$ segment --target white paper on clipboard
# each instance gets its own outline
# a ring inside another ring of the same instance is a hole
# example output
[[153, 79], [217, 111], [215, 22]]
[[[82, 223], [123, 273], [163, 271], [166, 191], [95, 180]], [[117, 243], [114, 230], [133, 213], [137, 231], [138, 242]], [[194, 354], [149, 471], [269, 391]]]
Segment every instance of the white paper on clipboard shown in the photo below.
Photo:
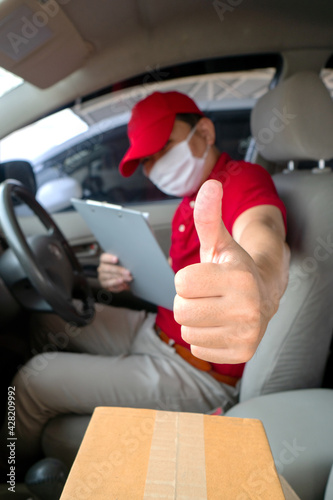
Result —
[[174, 273], [170, 266], [149, 225], [144, 213], [124, 208], [120, 206], [89, 200], [71, 199], [72, 204], [84, 219], [104, 251], [114, 254], [119, 258], [119, 264], [130, 270], [133, 277], [131, 284], [131, 290], [134, 294], [143, 299], [171, 310], [173, 309], [173, 301], [175, 296]]

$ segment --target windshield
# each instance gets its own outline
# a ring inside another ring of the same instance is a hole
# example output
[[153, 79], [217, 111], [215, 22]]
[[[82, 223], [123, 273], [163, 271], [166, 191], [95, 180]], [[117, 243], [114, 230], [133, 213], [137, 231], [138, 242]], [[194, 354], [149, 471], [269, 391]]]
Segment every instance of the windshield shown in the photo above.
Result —
[[36, 122], [29, 126], [14, 132], [1, 141], [0, 160], [2, 162], [14, 159], [24, 159], [32, 162], [38, 157], [56, 145], [61, 144], [70, 139], [88, 130], [88, 124], [71, 110], [68, 108]]
[[23, 79], [7, 71], [0, 67], [0, 97], [4, 95], [8, 92], [9, 92], [23, 83]]

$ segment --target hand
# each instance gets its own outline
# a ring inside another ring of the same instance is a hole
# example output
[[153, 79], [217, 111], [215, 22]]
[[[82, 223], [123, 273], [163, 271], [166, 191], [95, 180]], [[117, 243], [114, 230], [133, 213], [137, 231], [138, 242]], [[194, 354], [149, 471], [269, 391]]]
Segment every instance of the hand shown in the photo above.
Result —
[[191, 345], [191, 351], [197, 357], [214, 363], [242, 363], [248, 361], [253, 355], [266, 329], [270, 316], [267, 312], [266, 292], [264, 282], [255, 263], [248, 253], [234, 240], [225, 227], [221, 217], [222, 187], [221, 182], [210, 180], [203, 184], [196, 199], [194, 211], [194, 219], [201, 246], [200, 251], [201, 263], [185, 267], [177, 273], [175, 280], [177, 294], [174, 305], [175, 320], [182, 325], [182, 338]]
[[98, 269], [98, 278], [103, 288], [113, 292], [119, 292], [131, 289], [130, 288], [130, 283], [133, 279], [129, 270], [118, 265], [118, 258], [114, 255], [106, 253], [102, 253], [100, 257], [100, 263]]

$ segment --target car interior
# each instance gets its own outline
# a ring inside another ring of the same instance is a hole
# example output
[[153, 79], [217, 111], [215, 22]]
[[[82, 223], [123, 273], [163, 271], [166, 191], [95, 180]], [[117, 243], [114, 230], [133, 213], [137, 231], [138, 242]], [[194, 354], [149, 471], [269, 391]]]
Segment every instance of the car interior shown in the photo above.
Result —
[[[36, 200], [39, 179], [61, 164], [61, 175], [75, 172], [76, 160], [84, 142], [58, 149], [38, 168], [27, 158], [2, 159], [2, 141], [40, 119], [66, 108], [73, 109], [93, 127], [102, 127], [91, 111], [104, 101], [103, 120], [111, 115], [110, 98], [123, 104], [123, 95], [127, 95], [126, 115], [139, 98], [159, 88], [172, 88], [181, 79], [187, 86], [187, 91], [218, 121], [216, 98], [209, 100], [193, 77], [272, 69], [269, 86], [257, 94], [250, 109], [242, 110], [235, 105], [235, 88], [230, 85], [217, 90], [228, 94], [229, 103], [218, 131], [218, 144], [228, 149], [227, 129], [242, 123], [242, 153], [247, 161], [258, 163], [268, 170], [287, 209], [287, 241], [291, 251], [289, 282], [277, 313], [272, 319], [255, 355], [247, 364], [241, 381], [239, 401], [225, 416], [260, 419], [264, 425], [278, 473], [284, 477], [301, 500], [331, 500], [333, 496], [333, 359], [332, 351], [333, 233], [333, 113], [332, 90], [322, 75], [333, 68], [333, 5], [327, 0], [297, 2], [253, 0], [170, 0], [126, 0], [120, 3], [109, 0], [1, 0], [0, 5], [0, 67], [23, 80], [20, 84], [0, 97], [0, 357], [4, 375], [1, 384], [1, 419], [6, 417], [7, 389], [14, 374], [30, 355], [27, 327], [31, 311], [55, 311], [67, 321], [83, 325], [92, 319], [95, 304], [111, 302], [116, 305], [155, 310], [154, 306], [127, 293], [111, 297], [100, 289], [96, 276], [100, 247], [79, 215], [70, 206], [50, 214]], [[45, 456], [57, 458], [70, 467], [90, 419], [90, 415], [61, 415], [49, 422], [43, 433], [42, 444]], [[150, 204], [133, 194], [134, 208], [151, 211], [151, 221], [163, 250], [168, 253], [171, 217], [179, 200], [158, 197], [146, 186]], [[45, 228], [52, 228], [52, 237], [61, 242], [66, 263], [58, 282], [56, 266], [51, 276], [45, 272], [45, 247], [53, 241]], [[104, 176], [91, 174], [82, 183], [82, 193], [101, 195]], [[124, 122], [120, 133], [116, 128], [115, 165], [126, 147]], [[28, 499], [28, 491], [21, 485], [17, 490], [17, 498]], [[72, 157], [75, 169], [64, 171], [65, 159]], [[31, 208], [30, 216], [20, 216], [21, 203]], [[124, 192], [117, 188], [114, 202], [123, 203]], [[7, 486], [0, 485], [0, 497], [6, 498]], [[111, 156], [107, 152], [103, 168], [108, 169]], [[79, 299], [84, 307], [73, 306], [72, 298]], [[108, 141], [110, 132], [103, 129], [104, 138]], [[104, 188], [105, 193], [112, 191], [112, 183]]]

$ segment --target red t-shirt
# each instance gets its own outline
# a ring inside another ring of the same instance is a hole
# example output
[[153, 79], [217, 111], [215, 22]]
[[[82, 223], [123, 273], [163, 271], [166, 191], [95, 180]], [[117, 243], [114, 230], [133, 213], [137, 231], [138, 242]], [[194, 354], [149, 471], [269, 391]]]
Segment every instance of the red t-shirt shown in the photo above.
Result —
[[[223, 222], [231, 235], [234, 222], [238, 216], [246, 210], [254, 206], [263, 205], [273, 205], [278, 207], [281, 211], [286, 225], [286, 210], [276, 191], [274, 184], [270, 175], [262, 166], [241, 161], [233, 161], [228, 154], [222, 153], [209, 177], [220, 181], [223, 186], [223, 193], [222, 206]], [[183, 199], [176, 211], [172, 223], [172, 236], [170, 254], [173, 269], [175, 273], [182, 268], [192, 264], [200, 262], [200, 245], [193, 218], [193, 210], [197, 193]], [[181, 326], [174, 320], [173, 311], [159, 307], [156, 320], [156, 324], [172, 339], [183, 346], [190, 347], [181, 337]], [[212, 364], [217, 372], [236, 377], [241, 377], [245, 364]]]

